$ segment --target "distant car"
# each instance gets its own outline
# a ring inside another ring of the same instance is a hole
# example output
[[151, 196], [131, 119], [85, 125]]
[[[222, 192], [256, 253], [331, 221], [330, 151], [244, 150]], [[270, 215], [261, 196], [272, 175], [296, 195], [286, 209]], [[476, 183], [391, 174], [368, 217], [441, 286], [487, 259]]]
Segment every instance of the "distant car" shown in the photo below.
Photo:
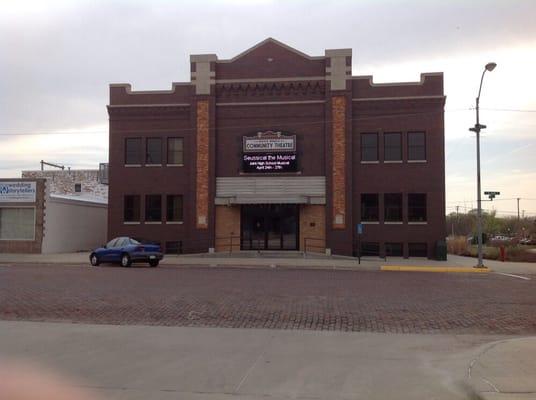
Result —
[[525, 239], [521, 239], [519, 242], [519, 244], [526, 245], [536, 245], [536, 239], [526, 238]]
[[133, 262], [148, 262], [151, 267], [156, 267], [163, 256], [160, 246], [152, 244], [143, 244], [134, 239], [127, 237], [119, 237], [113, 239], [103, 246], [94, 250], [89, 257], [91, 265], [97, 266], [101, 263], [119, 263], [124, 267], [130, 267]]

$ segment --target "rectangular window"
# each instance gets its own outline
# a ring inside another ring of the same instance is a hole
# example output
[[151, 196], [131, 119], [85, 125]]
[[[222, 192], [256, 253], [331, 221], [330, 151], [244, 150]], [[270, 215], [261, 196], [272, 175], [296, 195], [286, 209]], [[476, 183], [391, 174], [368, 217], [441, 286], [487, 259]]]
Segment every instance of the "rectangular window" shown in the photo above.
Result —
[[34, 240], [35, 236], [35, 208], [0, 208], [0, 240]]
[[74, 189], [76, 193], [80, 193], [81, 191], [81, 184], [79, 183], [77, 183], [74, 185]]
[[183, 165], [183, 138], [168, 138], [167, 143], [167, 164], [176, 165]]
[[408, 160], [426, 161], [426, 140], [424, 132], [408, 132]]
[[142, 142], [141, 138], [125, 138], [125, 165], [141, 165], [142, 161]]
[[361, 194], [361, 221], [379, 221], [379, 194]]
[[384, 133], [384, 161], [402, 161], [402, 140], [401, 133], [397, 132], [398, 133]]
[[361, 161], [378, 161], [378, 133], [361, 133]]
[[140, 222], [140, 195], [125, 195], [124, 198], [124, 222]]
[[361, 256], [379, 256], [379, 243], [375, 242], [362, 242], [361, 245]]
[[183, 222], [183, 195], [167, 195], [167, 216], [166, 220], [169, 222]]
[[162, 206], [161, 195], [145, 195], [145, 222], [161, 222], [162, 218]]
[[385, 194], [385, 222], [402, 222], [402, 193], [393, 193], [391, 194]]
[[158, 165], [162, 164], [162, 138], [147, 138], [146, 157], [146, 164]]
[[420, 194], [408, 194], [408, 221], [413, 222], [426, 222], [427, 218], [427, 203], [426, 194], [418, 193]]
[[397, 257], [402, 257], [403, 255], [403, 247], [402, 243], [387, 243], [385, 244], [386, 248], [386, 256]]
[[409, 243], [408, 246], [409, 253], [409, 257], [427, 257], [427, 243]]

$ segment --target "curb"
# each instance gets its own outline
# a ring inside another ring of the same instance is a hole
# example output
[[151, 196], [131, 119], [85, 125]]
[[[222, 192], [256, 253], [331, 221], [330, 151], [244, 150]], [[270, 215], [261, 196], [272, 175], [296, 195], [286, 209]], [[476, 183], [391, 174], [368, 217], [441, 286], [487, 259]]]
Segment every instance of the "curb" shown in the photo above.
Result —
[[490, 272], [490, 269], [486, 267], [482, 268], [466, 267], [444, 267], [422, 266], [381, 266], [380, 270], [383, 271], [409, 272], [431, 272], [454, 273], [486, 273]]

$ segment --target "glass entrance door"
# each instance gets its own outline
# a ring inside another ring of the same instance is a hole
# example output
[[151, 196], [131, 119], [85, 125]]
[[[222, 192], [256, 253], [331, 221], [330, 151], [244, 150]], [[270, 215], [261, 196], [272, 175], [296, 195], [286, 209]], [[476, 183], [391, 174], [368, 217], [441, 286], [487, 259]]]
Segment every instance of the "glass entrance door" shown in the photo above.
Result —
[[263, 205], [243, 205], [241, 209], [241, 250], [298, 250], [298, 205], [290, 204], [265, 204]]

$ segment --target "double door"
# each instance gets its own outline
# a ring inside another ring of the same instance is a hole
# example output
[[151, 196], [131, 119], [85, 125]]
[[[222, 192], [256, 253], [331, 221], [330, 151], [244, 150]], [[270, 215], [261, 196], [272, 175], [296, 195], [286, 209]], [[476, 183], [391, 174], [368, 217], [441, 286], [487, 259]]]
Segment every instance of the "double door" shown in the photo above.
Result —
[[298, 238], [299, 206], [294, 204], [263, 204], [261, 205], [243, 205], [241, 211], [241, 250], [298, 250]]

